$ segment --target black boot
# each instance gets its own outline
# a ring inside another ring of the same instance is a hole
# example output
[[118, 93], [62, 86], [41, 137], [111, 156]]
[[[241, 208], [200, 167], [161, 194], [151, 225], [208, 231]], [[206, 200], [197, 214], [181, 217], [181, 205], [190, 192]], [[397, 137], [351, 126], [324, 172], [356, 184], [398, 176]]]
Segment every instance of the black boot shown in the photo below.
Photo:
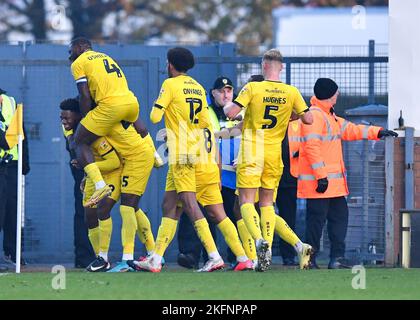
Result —
[[337, 257], [339, 258], [331, 258], [328, 265], [328, 269], [347, 269], [351, 268], [350, 264], [342, 257]]

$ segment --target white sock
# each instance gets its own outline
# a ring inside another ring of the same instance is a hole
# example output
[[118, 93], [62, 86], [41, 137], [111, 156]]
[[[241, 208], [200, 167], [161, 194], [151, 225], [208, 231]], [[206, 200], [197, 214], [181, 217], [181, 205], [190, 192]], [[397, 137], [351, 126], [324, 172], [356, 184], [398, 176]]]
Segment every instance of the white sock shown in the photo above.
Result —
[[303, 244], [300, 240], [294, 247], [297, 253], [301, 253], [303, 249]]
[[163, 257], [155, 253], [153, 253], [153, 255], [150, 261], [151, 261], [151, 262], [153, 266], [157, 266], [157, 265], [161, 264], [162, 258]]
[[215, 260], [221, 259], [221, 257], [218, 251], [214, 251], [216, 252], [212, 252], [208, 254], [209, 258]]
[[239, 256], [235, 259], [239, 262], [246, 262], [248, 259], [248, 257], [246, 256]]
[[96, 190], [100, 189], [106, 186], [106, 182], [105, 184], [104, 180], [102, 180], [100, 181], [96, 183], [95, 182], [95, 186]]
[[264, 241], [264, 239], [260, 238], [262, 239], [258, 239], [255, 241], [256, 247], [259, 247], [262, 241]]
[[134, 260], [133, 255], [134, 254], [123, 254], [122, 259], [123, 261]]
[[99, 253], [98, 255], [104, 259], [104, 260], [108, 262], [108, 253], [106, 252], [99, 252]]

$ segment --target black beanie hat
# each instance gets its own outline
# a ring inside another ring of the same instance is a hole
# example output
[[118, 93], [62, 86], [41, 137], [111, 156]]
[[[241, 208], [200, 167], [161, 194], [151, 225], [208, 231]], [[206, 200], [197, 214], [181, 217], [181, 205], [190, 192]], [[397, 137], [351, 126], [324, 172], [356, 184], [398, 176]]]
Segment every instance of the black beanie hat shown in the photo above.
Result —
[[316, 82], [314, 88], [314, 92], [317, 99], [321, 100], [325, 100], [331, 98], [336, 93], [338, 89], [338, 85], [331, 79], [327, 78], [319, 78]]

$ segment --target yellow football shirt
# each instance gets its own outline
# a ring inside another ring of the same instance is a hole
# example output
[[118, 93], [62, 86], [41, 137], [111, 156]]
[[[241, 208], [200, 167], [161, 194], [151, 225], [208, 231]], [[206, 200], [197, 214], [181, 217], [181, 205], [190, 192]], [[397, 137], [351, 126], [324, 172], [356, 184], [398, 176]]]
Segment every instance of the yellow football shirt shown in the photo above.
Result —
[[134, 103], [137, 103], [137, 100], [132, 92], [129, 90], [126, 78], [122, 70], [114, 60], [106, 54], [89, 50], [80, 55], [72, 64], [71, 67], [72, 73], [76, 83], [87, 82], [91, 96], [97, 105], [103, 104], [106, 105], [122, 105]]
[[163, 111], [167, 133], [167, 142], [170, 160], [170, 164], [177, 162], [182, 158], [186, 156], [191, 160], [190, 156], [196, 156], [199, 148], [198, 144], [202, 133], [202, 129], [206, 128], [210, 125], [209, 121], [208, 108], [205, 89], [195, 80], [187, 75], [180, 75], [176, 77], [166, 79], [162, 85], [158, 99], [155, 102], [154, 107]]
[[296, 87], [282, 83], [283, 82], [266, 80], [261, 82], [251, 82], [245, 85], [234, 102], [241, 107], [246, 109], [244, 120], [242, 140], [248, 141], [257, 142], [257, 136], [263, 138], [264, 145], [281, 145], [286, 132], [292, 111], [299, 115], [303, 114], [308, 108], [302, 96]]
[[217, 140], [216, 140], [213, 132], [214, 128], [210, 126], [208, 128], [202, 129], [202, 133], [199, 144], [200, 148], [198, 155], [198, 159], [196, 167], [196, 181], [197, 185], [207, 185], [221, 182], [220, 181], [220, 172], [219, 167], [217, 163], [218, 159], [217, 154], [218, 151]]

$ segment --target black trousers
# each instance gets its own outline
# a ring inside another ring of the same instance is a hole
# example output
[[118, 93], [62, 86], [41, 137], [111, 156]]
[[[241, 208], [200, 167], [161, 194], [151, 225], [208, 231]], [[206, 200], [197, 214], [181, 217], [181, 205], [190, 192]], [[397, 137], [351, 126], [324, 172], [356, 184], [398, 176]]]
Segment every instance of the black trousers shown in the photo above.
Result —
[[[6, 190], [6, 197], [4, 221], [3, 230], [4, 230], [3, 245], [4, 255], [10, 255], [15, 261], [16, 255], [16, 239], [17, 217], [17, 173], [18, 169], [17, 162], [13, 161], [7, 165], [6, 174], [6, 181], [7, 185]], [[22, 234], [23, 236], [23, 229]]]
[[[17, 162], [15, 161], [6, 164], [0, 164], [0, 230], [3, 230], [3, 250], [5, 255], [11, 256], [14, 261], [16, 257], [16, 239], [17, 217]], [[22, 231], [22, 249], [23, 247], [23, 229]]]
[[[222, 187], [222, 192], [221, 190], [223, 201], [223, 203], [224, 209], [227, 215], [235, 225], [236, 227], [236, 219], [233, 210], [236, 196], [235, 194], [235, 190], [230, 188]], [[229, 263], [235, 263], [236, 261], [236, 257], [233, 253], [229, 247], [227, 247], [227, 259]]]
[[74, 205], [75, 209], [74, 218], [74, 231], [75, 265], [81, 267], [85, 267], [89, 265], [95, 258], [95, 254], [89, 240], [88, 235], [88, 230], [85, 221], [84, 209], [82, 201], [83, 196], [80, 190], [80, 183], [84, 176], [83, 170], [79, 170], [71, 166], [71, 170], [74, 181], [74, 197], [75, 201]]
[[[178, 236], [178, 244], [179, 252], [185, 254], [192, 254], [197, 264], [199, 262], [202, 256], [204, 261], [208, 261], [208, 255], [195, 231], [195, 229], [192, 223], [186, 213], [182, 213], [179, 223]], [[215, 241], [216, 241], [216, 226], [212, 223], [208, 221], [210, 230]], [[200, 205], [200, 208], [206, 218], [207, 215], [204, 210]]]
[[340, 197], [321, 199], [308, 199], [307, 202], [306, 227], [306, 242], [314, 248], [316, 254], [319, 252], [320, 244], [320, 240], [322, 235], [322, 231], [325, 223], [327, 220], [327, 228], [329, 239], [331, 244], [330, 253], [330, 258], [344, 257], [345, 251], [345, 239], [347, 231], [348, 221], [348, 208], [346, 200], [344, 196]]
[[[287, 188], [279, 188], [277, 193], [276, 204], [278, 208], [279, 212], [279, 216], [283, 218], [293, 231], [295, 228], [296, 223], [297, 197], [297, 188], [293, 187]], [[294, 248], [284, 240], [280, 239], [279, 246], [281, 255], [283, 259], [294, 259], [296, 253]]]
[[4, 226], [4, 221], [6, 213], [7, 195], [7, 169], [6, 165], [2, 164], [0, 164], [0, 231], [2, 231]]

